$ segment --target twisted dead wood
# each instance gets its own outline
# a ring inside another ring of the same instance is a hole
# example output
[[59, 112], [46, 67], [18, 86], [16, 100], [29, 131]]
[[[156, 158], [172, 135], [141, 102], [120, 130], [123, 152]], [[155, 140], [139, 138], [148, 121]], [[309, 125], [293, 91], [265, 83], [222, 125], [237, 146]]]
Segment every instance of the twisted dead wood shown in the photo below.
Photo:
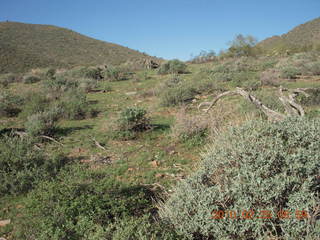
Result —
[[[241, 88], [236, 88], [236, 90], [223, 92], [217, 96], [210, 102], [204, 102], [198, 105], [199, 110], [204, 106], [209, 106], [203, 111], [207, 112], [217, 103], [219, 99], [226, 96], [239, 95], [243, 97], [247, 100], [252, 103], [266, 115], [270, 121], [279, 121], [283, 120], [286, 116], [304, 116], [305, 112], [301, 105], [295, 102], [295, 97], [301, 94], [305, 95], [306, 97], [310, 96], [304, 91], [309, 90], [305, 88], [303, 89], [301, 88], [290, 90], [280, 87], [279, 90], [280, 95], [279, 99], [285, 108], [286, 114], [280, 113], [271, 109], [265, 105], [257, 98]], [[284, 92], [292, 92], [287, 97]]]

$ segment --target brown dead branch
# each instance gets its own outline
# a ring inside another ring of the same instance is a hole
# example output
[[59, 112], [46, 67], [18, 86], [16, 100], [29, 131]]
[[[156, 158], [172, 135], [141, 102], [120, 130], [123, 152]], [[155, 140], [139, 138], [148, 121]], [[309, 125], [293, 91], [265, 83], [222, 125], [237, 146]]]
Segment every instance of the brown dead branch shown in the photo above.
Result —
[[[280, 113], [271, 109], [265, 105], [257, 98], [241, 88], [236, 88], [236, 90], [231, 91], [227, 91], [218, 95], [210, 102], [205, 102], [201, 103], [198, 107], [199, 111], [203, 106], [209, 106], [203, 111], [207, 112], [217, 103], [219, 99], [225, 96], [239, 95], [243, 97], [253, 104], [259, 109], [267, 116], [269, 121], [278, 121], [282, 120], [287, 116], [304, 116], [305, 114], [304, 110], [301, 105], [295, 102], [295, 97], [301, 94], [305, 95], [307, 97], [309, 96], [305, 91], [309, 89], [303, 89], [301, 88], [290, 90], [280, 87], [279, 91], [280, 95], [279, 99], [285, 108], [286, 114]], [[292, 92], [287, 97], [284, 93], [285, 91]]]

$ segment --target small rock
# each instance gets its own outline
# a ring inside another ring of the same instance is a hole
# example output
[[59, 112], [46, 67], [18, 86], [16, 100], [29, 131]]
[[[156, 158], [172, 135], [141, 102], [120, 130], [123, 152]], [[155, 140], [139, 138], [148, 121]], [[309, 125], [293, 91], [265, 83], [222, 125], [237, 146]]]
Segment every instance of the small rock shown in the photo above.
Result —
[[158, 167], [159, 166], [159, 162], [155, 160], [151, 162], [150, 163], [152, 167]]
[[3, 227], [11, 223], [11, 220], [9, 219], [5, 220], [0, 220], [0, 227]]
[[137, 92], [129, 92], [125, 93], [127, 96], [132, 96], [137, 94]]

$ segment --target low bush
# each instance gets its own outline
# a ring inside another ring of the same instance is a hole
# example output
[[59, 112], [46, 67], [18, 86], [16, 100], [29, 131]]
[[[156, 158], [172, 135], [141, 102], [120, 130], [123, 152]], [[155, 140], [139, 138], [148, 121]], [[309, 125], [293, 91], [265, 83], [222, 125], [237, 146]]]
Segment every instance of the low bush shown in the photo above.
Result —
[[23, 77], [23, 82], [26, 84], [30, 84], [38, 82], [41, 80], [39, 77], [32, 75], [28, 75]]
[[316, 61], [318, 62], [313, 62], [306, 65], [307, 70], [310, 75], [320, 75], [320, 61]]
[[1, 178], [0, 191], [1, 195], [25, 193], [33, 188], [41, 181], [48, 180], [56, 175], [60, 168], [66, 163], [66, 159], [61, 154], [49, 155], [45, 155], [43, 151], [35, 149], [33, 140], [29, 138], [22, 138], [11, 136], [2, 136], [0, 139], [0, 180]]
[[275, 69], [270, 69], [263, 71], [260, 75], [260, 80], [262, 84], [268, 86], [268, 85], [273, 86], [279, 86], [281, 81], [280, 78], [281, 74], [279, 70]]
[[81, 71], [82, 77], [92, 79], [98, 80], [102, 79], [102, 69], [100, 68], [96, 68], [90, 67], [92, 68], [85, 68], [81, 69]]
[[79, 82], [79, 86], [78, 87], [87, 93], [91, 91], [97, 87], [98, 86], [98, 82], [96, 80], [87, 78], [82, 78], [84, 79], [79, 79], [78, 82]]
[[37, 113], [43, 112], [49, 109], [50, 102], [48, 98], [44, 95], [42, 93], [32, 92], [26, 97], [26, 98], [24, 102], [26, 102], [25, 103], [21, 112], [19, 115], [22, 119], [26, 119], [30, 116]]
[[21, 111], [21, 106], [22, 106], [24, 102], [24, 98], [17, 96], [5, 91], [1, 91], [0, 94], [0, 117], [13, 117], [18, 115]]
[[105, 79], [109, 81], [119, 81], [128, 79], [129, 75], [127, 71], [126, 70], [119, 67], [109, 66], [103, 71], [103, 73], [102, 74], [104, 78]]
[[196, 88], [188, 84], [183, 84], [185, 85], [180, 85], [176, 87], [172, 88], [168, 88], [168, 89], [161, 92], [159, 96], [160, 96], [160, 103], [161, 105], [166, 107], [184, 104], [191, 101], [197, 93]]
[[4, 74], [0, 76], [0, 85], [4, 86], [2, 87], [6, 87], [10, 84], [16, 82], [20, 82], [21, 80], [21, 76], [16, 74], [8, 73], [10, 74]]
[[185, 73], [187, 68], [187, 65], [183, 62], [179, 60], [175, 59], [174, 60], [170, 60], [165, 63], [163, 63], [160, 67], [158, 71], [159, 74], [178, 74]]
[[187, 114], [185, 109], [183, 108], [177, 113], [176, 117], [176, 121], [174, 125], [173, 125], [171, 129], [173, 138], [179, 141], [186, 142], [186, 141], [195, 140], [197, 141], [192, 141], [198, 144], [202, 144], [204, 139], [207, 135], [208, 134], [209, 122], [210, 121], [207, 116], [199, 115], [195, 115]]
[[59, 100], [56, 105], [59, 110], [60, 108], [60, 116], [65, 119], [75, 120], [78, 119], [84, 119], [93, 115], [93, 109], [91, 109], [87, 100], [86, 95], [84, 92], [76, 89], [74, 91], [73, 89], [64, 93]]
[[[62, 239], [69, 240], [88, 239], [92, 240], [103, 239], [145, 239], [137, 237], [145, 233], [151, 236], [164, 236], [158, 223], [151, 225], [152, 221], [148, 217], [154, 208], [152, 202], [155, 194], [145, 187], [137, 185], [130, 185], [120, 182], [114, 177], [112, 177], [108, 174], [95, 174], [83, 166], [74, 166], [66, 169], [60, 173], [54, 181], [45, 181], [34, 191], [29, 196], [26, 202], [25, 213], [26, 218], [24, 222], [16, 222], [15, 234], [17, 239], [47, 239], [58, 240]], [[168, 233], [166, 237], [160, 239], [172, 239]]]
[[296, 79], [298, 75], [301, 75], [301, 73], [298, 68], [287, 66], [289, 67], [285, 67], [281, 69], [281, 77], [287, 79]]
[[149, 120], [146, 116], [147, 112], [145, 109], [137, 107], [128, 107], [121, 112], [118, 121], [119, 125], [119, 129], [122, 131], [143, 131], [149, 128], [150, 127]]
[[56, 130], [56, 125], [59, 118], [59, 111], [56, 107], [54, 109], [47, 111], [37, 113], [32, 115], [28, 117], [26, 122], [25, 123], [25, 127], [27, 134], [33, 137], [36, 137], [42, 135], [49, 135], [47, 136], [53, 135]]
[[[214, 144], [205, 156], [201, 168], [187, 179], [180, 182], [166, 202], [160, 205], [160, 216], [174, 226], [177, 231], [190, 239], [266, 239], [270, 238], [283, 239], [315, 239], [319, 236], [320, 225], [318, 209], [320, 200], [319, 175], [320, 123], [319, 119], [309, 120], [305, 118], [289, 118], [281, 122], [271, 123], [262, 121], [250, 122], [239, 128], [233, 128], [226, 134], [218, 136]], [[271, 217], [263, 218], [263, 211], [270, 211]], [[290, 217], [286, 218], [281, 215], [281, 211], [288, 211]], [[305, 211], [309, 219], [302, 218], [299, 211]], [[229, 211], [234, 211], [231, 217], [229, 219]]]
[[46, 71], [45, 76], [46, 78], [53, 79], [55, 78], [56, 70], [57, 69], [51, 68], [50, 68]]

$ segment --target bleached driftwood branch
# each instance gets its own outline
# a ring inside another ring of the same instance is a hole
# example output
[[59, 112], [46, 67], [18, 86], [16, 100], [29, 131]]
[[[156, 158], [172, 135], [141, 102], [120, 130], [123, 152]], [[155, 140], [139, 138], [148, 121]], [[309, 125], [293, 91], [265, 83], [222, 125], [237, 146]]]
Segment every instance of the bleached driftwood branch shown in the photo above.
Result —
[[[199, 111], [203, 106], [209, 106], [203, 111], [207, 112], [217, 103], [219, 99], [226, 96], [239, 95], [243, 97], [247, 100], [252, 103], [266, 115], [270, 121], [279, 121], [283, 119], [288, 116], [304, 116], [305, 112], [301, 105], [295, 102], [295, 97], [301, 94], [305, 95], [307, 97], [309, 96], [305, 91], [309, 89], [303, 89], [301, 88], [290, 90], [280, 87], [279, 90], [280, 95], [279, 99], [284, 106], [287, 114], [280, 113], [271, 109], [265, 105], [257, 98], [241, 88], [236, 88], [236, 90], [223, 92], [217, 96], [210, 102], [205, 102], [201, 103], [198, 107]], [[287, 96], [283, 93], [287, 91], [292, 93]]]

